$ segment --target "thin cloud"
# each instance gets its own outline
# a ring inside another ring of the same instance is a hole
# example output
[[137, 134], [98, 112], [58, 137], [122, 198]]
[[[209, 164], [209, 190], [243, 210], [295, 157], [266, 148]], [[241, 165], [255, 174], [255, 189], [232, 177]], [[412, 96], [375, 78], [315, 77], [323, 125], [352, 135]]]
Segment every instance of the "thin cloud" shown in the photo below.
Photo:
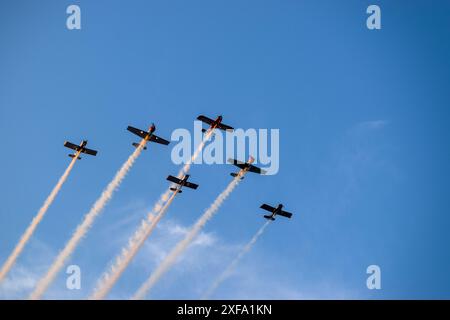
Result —
[[[171, 276], [160, 282], [155, 293], [155, 298], [185, 298], [198, 299], [219, 273], [223, 270], [223, 266], [229, 264], [245, 244], [245, 239], [240, 243], [230, 243], [211, 232], [202, 231], [186, 252], [180, 258], [180, 263], [176, 264], [170, 272]], [[307, 298], [308, 294], [301, 292], [290, 283], [283, 283], [283, 291], [279, 285], [280, 279], [277, 274], [261, 274], [261, 262], [254, 259], [244, 259], [243, 265], [238, 267], [235, 273], [226, 281], [226, 285], [218, 291], [217, 297], [224, 297], [250, 299], [257, 297], [266, 298], [302, 299]], [[155, 233], [153, 238], [146, 242], [141, 254], [137, 257], [134, 267], [144, 268], [146, 274], [157, 266], [177, 243], [189, 231], [189, 226], [183, 225], [173, 219], [161, 223]], [[114, 296], [129, 297], [129, 293], [115, 291]], [[174, 287], [184, 288], [183, 292], [174, 293]], [[130, 276], [130, 272], [124, 276], [125, 281]], [[271, 264], [267, 260], [264, 264]]]
[[356, 127], [360, 129], [367, 129], [374, 130], [383, 128], [389, 124], [389, 121], [387, 120], [371, 120], [369, 121], [364, 121], [359, 123]]
[[17, 264], [13, 270], [11, 271], [9, 275], [4, 281], [0, 287], [0, 299], [20, 299], [22, 298], [33, 289], [38, 280], [40, 274], [32, 272], [23, 266], [18, 264]]

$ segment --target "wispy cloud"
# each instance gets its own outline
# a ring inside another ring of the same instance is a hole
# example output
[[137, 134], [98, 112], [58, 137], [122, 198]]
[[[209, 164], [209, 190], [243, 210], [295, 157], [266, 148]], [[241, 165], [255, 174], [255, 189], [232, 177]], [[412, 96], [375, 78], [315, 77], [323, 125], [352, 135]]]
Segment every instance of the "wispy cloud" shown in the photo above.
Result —
[[372, 129], [372, 130], [376, 129], [380, 129], [388, 125], [390, 121], [386, 120], [370, 120], [368, 121], [363, 121], [356, 125], [356, 128], [361, 129]]
[[55, 253], [55, 251], [49, 246], [35, 237], [30, 241], [28, 250], [23, 255], [20, 262], [15, 265], [0, 286], [0, 299], [24, 299], [29, 294], [36, 284], [40, 276], [48, 266], [48, 262]]
[[0, 287], [0, 299], [21, 299], [29, 293], [35, 285], [37, 281], [40, 274], [32, 272], [28, 269], [21, 265], [17, 264], [15, 268], [11, 271], [9, 275], [4, 281]]
[[[158, 285], [152, 297], [157, 299], [174, 298], [181, 298], [198, 299], [214, 280], [242, 249], [246, 244], [245, 239], [240, 243], [229, 242], [213, 232], [202, 231], [186, 252], [181, 256], [179, 261], [170, 272], [170, 276], [164, 278]], [[308, 299], [322, 296], [318, 293], [312, 295], [307, 288], [300, 290], [300, 284], [293, 283], [285, 280], [283, 269], [276, 273], [265, 273], [262, 269], [263, 262], [259, 259], [248, 258], [242, 261], [224, 285], [220, 287], [212, 298], [263, 299]], [[161, 223], [152, 238], [148, 240], [133, 267], [143, 270], [142, 274], [146, 274], [155, 268], [166, 256], [177, 242], [185, 236], [189, 229], [188, 225], [181, 224], [174, 218]], [[132, 292], [119, 292], [115, 287], [112, 297], [128, 298]], [[336, 289], [336, 296], [330, 291], [329, 295], [321, 295], [326, 298], [345, 296]], [[270, 267], [272, 263], [270, 259], [264, 261], [265, 268]], [[264, 255], [256, 247], [256, 255]], [[123, 281], [127, 281], [130, 273], [124, 276]]]

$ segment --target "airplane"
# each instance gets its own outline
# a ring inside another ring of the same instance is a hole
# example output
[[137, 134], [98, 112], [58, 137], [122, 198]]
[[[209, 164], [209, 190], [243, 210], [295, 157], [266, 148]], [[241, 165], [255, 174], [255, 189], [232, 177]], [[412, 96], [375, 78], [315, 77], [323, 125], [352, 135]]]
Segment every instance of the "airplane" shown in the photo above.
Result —
[[186, 174], [183, 178], [184, 179], [179, 179], [176, 177], [169, 175], [167, 178], [167, 180], [177, 184], [180, 186], [176, 187], [171, 187], [170, 190], [175, 192], [182, 193], [182, 187], [187, 187], [195, 190], [196, 189], [198, 188], [198, 185], [187, 181], [189, 178], [191, 176]]
[[[140, 137], [146, 141], [149, 141], [159, 143], [159, 144], [168, 145], [170, 142], [166, 140], [155, 135], [154, 132], [156, 128], [155, 124], [153, 124], [149, 127], [148, 131], [144, 131], [131, 126], [127, 126], [127, 130]], [[132, 143], [133, 146], [137, 148], [140, 144], [138, 143]], [[148, 149], [146, 148], [148, 147], [144, 146], [144, 150]]]
[[203, 115], [201, 115], [197, 117], [197, 120], [199, 120], [211, 126], [210, 127], [208, 130], [204, 129], [202, 129], [203, 134], [209, 130], [219, 129], [227, 131], [228, 130], [234, 130], [234, 128], [230, 126], [223, 124], [222, 121], [223, 117], [220, 115], [215, 119], [217, 120], [213, 120]]
[[264, 215], [264, 218], [274, 221], [275, 220], [275, 216], [279, 215], [284, 217], [291, 218], [293, 214], [282, 210], [283, 206], [284, 205], [280, 204], [275, 208], [269, 205], [265, 204], [264, 204], [259, 208], [261, 208], [268, 211], [272, 213], [271, 215]]
[[81, 160], [81, 157], [79, 157], [79, 153], [82, 153], [94, 156], [96, 156], [97, 152], [96, 150], [89, 149], [84, 146], [86, 146], [88, 142], [87, 140], [83, 140], [79, 145], [76, 145], [70, 142], [66, 141], [64, 142], [64, 146], [70, 149], [76, 150], [75, 151], [75, 153], [67, 155], [72, 158], [78, 157], [77, 158], [79, 160]]
[[[251, 164], [252, 163], [254, 162], [254, 158], [250, 156], [248, 162], [242, 162], [238, 160], [234, 159], [228, 159], [228, 162], [240, 168], [241, 169], [246, 170], [246, 172], [251, 172], [259, 174], [265, 174], [267, 171], [264, 170]], [[234, 177], [238, 177], [238, 173], [231, 173], [230, 175]], [[241, 177], [242, 180], [245, 177]]]

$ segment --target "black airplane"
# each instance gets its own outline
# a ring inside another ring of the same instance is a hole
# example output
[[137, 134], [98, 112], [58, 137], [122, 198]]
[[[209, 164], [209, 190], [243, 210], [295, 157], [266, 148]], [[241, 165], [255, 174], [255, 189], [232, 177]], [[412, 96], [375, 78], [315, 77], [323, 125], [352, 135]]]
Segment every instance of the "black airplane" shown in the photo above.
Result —
[[[140, 137], [146, 141], [149, 141], [165, 145], [168, 145], [170, 142], [166, 140], [155, 135], [154, 132], [156, 130], [156, 126], [153, 124], [149, 127], [148, 131], [144, 131], [131, 126], [127, 126], [127, 130]], [[136, 143], [132, 143], [133, 146], [137, 148], [140, 144], [135, 142]], [[146, 148], [148, 147], [144, 146], [144, 150], [148, 149]]]
[[223, 117], [220, 115], [215, 119], [217, 120], [213, 120], [203, 115], [201, 115], [197, 117], [197, 120], [199, 120], [211, 126], [210, 127], [208, 130], [204, 129], [202, 129], [203, 134], [204, 133], [208, 131], [216, 129], [220, 129], [225, 131], [230, 130], [230, 131], [234, 130], [234, 128], [230, 126], [223, 124], [222, 121]]
[[266, 204], [262, 204], [260, 208], [261, 208], [268, 211], [272, 213], [271, 215], [264, 215], [264, 218], [274, 221], [275, 220], [275, 216], [279, 215], [287, 218], [291, 218], [293, 214], [282, 210], [283, 206], [284, 205], [280, 204], [275, 208]]
[[[252, 163], [254, 162], [254, 158], [250, 156], [248, 161], [246, 162], [242, 162], [238, 160], [234, 159], [228, 159], [228, 162], [234, 165], [247, 172], [251, 172], [259, 174], [264, 174], [267, 172], [266, 171], [262, 169], [251, 164]], [[238, 177], [239, 173], [231, 173], [230, 175], [234, 177]], [[245, 177], [241, 177], [242, 180]]]
[[167, 178], [167, 180], [177, 184], [180, 186], [176, 187], [171, 187], [170, 190], [175, 192], [182, 193], [182, 187], [187, 187], [195, 190], [196, 189], [198, 188], [198, 185], [187, 181], [189, 179], [190, 175], [186, 175], [182, 178], [184, 179], [179, 179], [176, 177], [169, 175]]
[[81, 157], [79, 157], [79, 154], [82, 153], [94, 156], [96, 156], [97, 152], [96, 150], [92, 150], [85, 147], [86, 146], [88, 142], [87, 140], [83, 140], [79, 145], [76, 145], [70, 142], [66, 141], [64, 142], [64, 146], [75, 151], [75, 153], [71, 154], [69, 154], [69, 157], [73, 158], [77, 157], [78, 160], [81, 160]]

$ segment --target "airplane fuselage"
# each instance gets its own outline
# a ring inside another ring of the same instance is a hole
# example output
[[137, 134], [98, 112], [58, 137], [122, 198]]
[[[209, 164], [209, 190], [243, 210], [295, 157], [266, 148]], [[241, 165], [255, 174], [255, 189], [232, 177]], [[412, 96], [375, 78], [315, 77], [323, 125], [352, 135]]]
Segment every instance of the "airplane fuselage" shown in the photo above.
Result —
[[179, 193], [183, 192], [180, 190], [185, 186], [190, 175], [185, 175], [179, 182], [177, 187], [175, 188], [171, 188], [171, 190]]
[[281, 212], [283, 207], [282, 203], [281, 205], [280, 203], [278, 206], [273, 212], [271, 216], [271, 218], [275, 218], [275, 216]]
[[154, 124], [150, 126], [148, 130], [148, 132], [145, 138], [143, 138], [147, 141], [149, 141], [154, 132], [155, 132], [156, 128]]
[[185, 175], [181, 182], [180, 181], [179, 189], [180, 191], [182, 187], [185, 186], [186, 183], [189, 177], [189, 175]]
[[223, 118], [221, 117], [223, 116], [218, 116], [211, 126], [211, 129], [214, 129], [218, 127], [221, 123]]

